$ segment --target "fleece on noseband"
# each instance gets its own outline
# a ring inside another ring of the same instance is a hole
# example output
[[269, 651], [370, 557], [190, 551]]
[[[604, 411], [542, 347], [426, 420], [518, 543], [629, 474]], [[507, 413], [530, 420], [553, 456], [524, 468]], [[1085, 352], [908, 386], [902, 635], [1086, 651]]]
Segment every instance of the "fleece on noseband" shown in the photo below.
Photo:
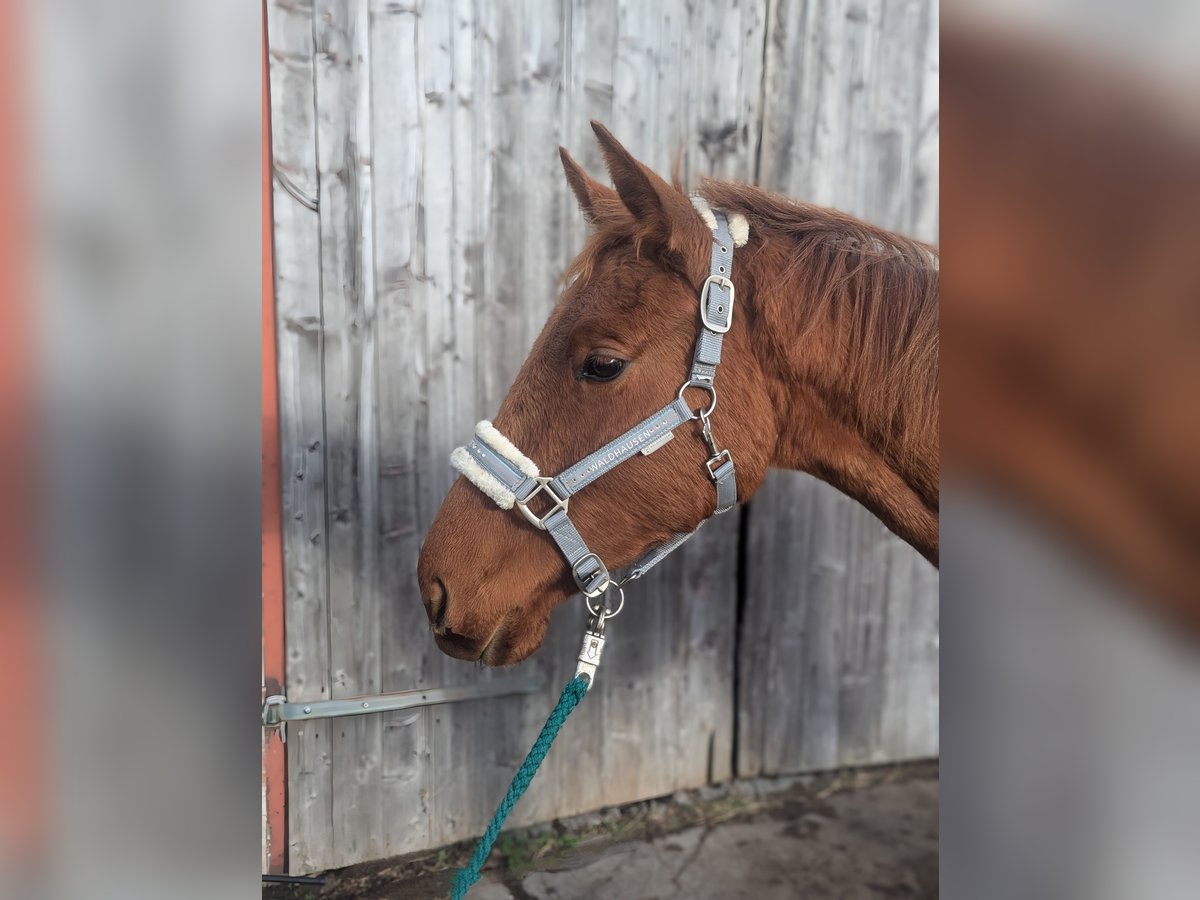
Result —
[[[747, 218], [742, 213], [728, 213], [727, 218], [730, 234], [734, 242], [735, 248], [744, 247], [748, 240], [749, 230]], [[717, 227], [716, 218], [705, 198], [693, 194], [690, 198], [693, 205], [708, 227], [715, 233]]]
[[538, 466], [524, 454], [488, 420], [481, 420], [476, 427], [476, 435], [485, 443], [500, 455], [512, 463], [523, 473], [529, 477], [534, 478], [539, 477], [540, 473]]
[[[458, 447], [452, 453], [450, 459], [451, 465], [503, 509], [511, 509], [515, 503], [516, 495], [473, 459], [464, 447]], [[525, 475], [535, 479], [540, 473], [538, 467], [526, 456], [488, 420], [481, 420], [476, 427], [476, 436], [499, 455], [510, 462]]]

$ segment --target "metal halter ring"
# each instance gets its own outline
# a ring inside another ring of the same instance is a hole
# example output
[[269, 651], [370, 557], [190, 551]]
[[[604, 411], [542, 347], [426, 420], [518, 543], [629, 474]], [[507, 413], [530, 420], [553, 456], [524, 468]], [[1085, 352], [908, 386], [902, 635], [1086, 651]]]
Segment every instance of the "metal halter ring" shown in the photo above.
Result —
[[684, 382], [679, 391], [677, 396], [679, 400], [683, 400], [684, 392], [690, 387], [694, 387], [706, 390], [710, 394], [711, 400], [710, 404], [706, 410], [697, 413], [693, 413], [692, 419], [706, 419], [710, 417], [716, 409], [717, 403], [717, 395], [715, 387], [712, 383], [704, 381], [693, 380], [689, 380]]
[[623, 608], [625, 597], [623, 588], [618, 585], [614, 582], [610, 582], [604, 589], [601, 594], [605, 593], [609, 590], [614, 588], [618, 591], [619, 599], [616, 609], [610, 612], [606, 606], [598, 610], [592, 604], [592, 598], [585, 595], [585, 601], [588, 609], [592, 616], [602, 621], [612, 618], [619, 614]]

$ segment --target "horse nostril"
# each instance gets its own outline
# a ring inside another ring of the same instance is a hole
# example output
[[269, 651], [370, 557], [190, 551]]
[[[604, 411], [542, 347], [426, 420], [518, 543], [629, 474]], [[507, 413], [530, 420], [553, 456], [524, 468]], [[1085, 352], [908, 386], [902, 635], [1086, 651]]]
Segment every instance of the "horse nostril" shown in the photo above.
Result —
[[436, 576], [433, 580], [433, 588], [426, 604], [427, 612], [433, 631], [438, 634], [445, 634], [445, 617], [448, 604], [448, 593], [443, 582]]

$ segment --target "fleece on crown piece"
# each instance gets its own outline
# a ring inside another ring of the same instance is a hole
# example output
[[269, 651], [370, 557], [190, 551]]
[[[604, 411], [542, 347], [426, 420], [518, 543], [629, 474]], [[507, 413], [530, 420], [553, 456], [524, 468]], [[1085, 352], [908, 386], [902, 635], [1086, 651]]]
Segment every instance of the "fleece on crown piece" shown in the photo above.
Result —
[[[728, 219], [729, 229], [735, 248], [743, 247], [748, 241], [749, 230], [748, 221], [742, 213], [728, 213]], [[710, 229], [715, 232], [717, 227], [716, 218], [707, 200], [697, 195], [693, 195], [689, 198], [697, 211]]]
[[[515, 494], [481, 466], [464, 447], [458, 447], [451, 454], [450, 461], [452, 466], [495, 502], [502, 509], [511, 509], [515, 502]], [[520, 471], [531, 478], [540, 476], [539, 468], [488, 420], [481, 420], [476, 427], [476, 436], [496, 453], [510, 462]]]

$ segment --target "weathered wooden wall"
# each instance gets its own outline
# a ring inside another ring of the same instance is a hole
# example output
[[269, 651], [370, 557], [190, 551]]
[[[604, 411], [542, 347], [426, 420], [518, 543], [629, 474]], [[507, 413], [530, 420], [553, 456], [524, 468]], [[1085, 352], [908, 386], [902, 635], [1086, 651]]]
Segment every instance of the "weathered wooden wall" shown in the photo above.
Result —
[[[645, 2], [528, 0], [513, 3], [270, 0], [269, 23], [286, 572], [289, 698], [318, 699], [506, 677], [444, 658], [431, 642], [414, 583], [419, 542], [452, 480], [446, 457], [479, 419], [494, 412], [554, 301], [556, 279], [585, 233], [560, 171], [556, 147], [565, 143], [592, 172], [603, 171], [587, 121], [601, 118], [641, 158], [664, 170], [685, 147], [686, 173], [755, 180], [932, 237], [936, 210], [936, 68], [932, 2]], [[739, 715], [738, 772], [783, 771], [842, 761], [936, 753], [936, 577], [866, 514], [797, 475], [776, 478], [748, 514], [750, 575], [738, 634], [737, 516], [721, 518], [641, 584], [618, 624], [596, 692], [576, 713], [513, 822], [530, 822], [732, 776], [736, 705]], [[573, 666], [583, 611], [575, 603], [558, 612], [545, 648], [524, 666], [544, 670], [548, 687], [538, 695], [290, 726], [288, 734], [290, 870], [300, 873], [442, 844], [479, 832]], [[789, 745], [794, 733], [822, 752]], [[746, 660], [735, 679], [735, 643]]]
[[[781, 773], [934, 755], [938, 746], [938, 595], [936, 570], [888, 531], [870, 513], [823, 483], [798, 473], [772, 472], [748, 508], [744, 607], [740, 630], [737, 774]], [[911, 0], [773, 0], [766, 50], [760, 184], [789, 195], [840, 208], [913, 237], [936, 242], [938, 205], [937, 2]]]

